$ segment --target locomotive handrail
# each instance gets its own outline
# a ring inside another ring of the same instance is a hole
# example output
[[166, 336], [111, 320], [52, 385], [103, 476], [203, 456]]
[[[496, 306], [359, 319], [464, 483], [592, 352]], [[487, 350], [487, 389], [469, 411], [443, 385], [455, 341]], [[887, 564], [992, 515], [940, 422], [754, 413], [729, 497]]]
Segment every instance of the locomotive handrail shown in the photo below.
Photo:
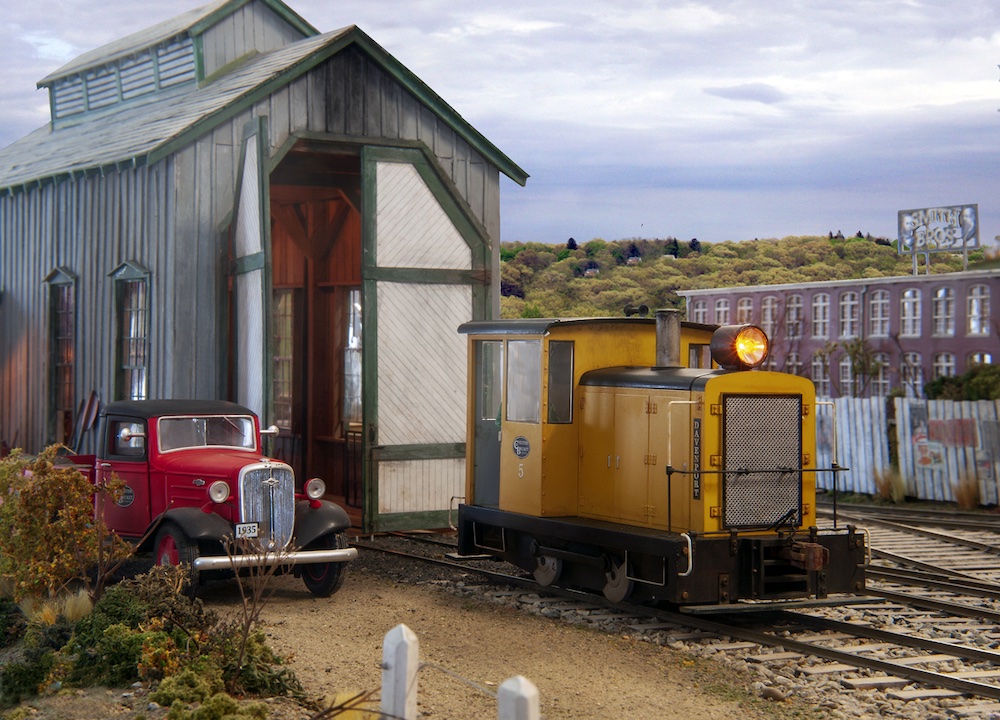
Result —
[[693, 571], [693, 542], [690, 534], [685, 532], [680, 535], [686, 540], [687, 546], [688, 567], [686, 571], [682, 573], [677, 573], [681, 577], [688, 577]]

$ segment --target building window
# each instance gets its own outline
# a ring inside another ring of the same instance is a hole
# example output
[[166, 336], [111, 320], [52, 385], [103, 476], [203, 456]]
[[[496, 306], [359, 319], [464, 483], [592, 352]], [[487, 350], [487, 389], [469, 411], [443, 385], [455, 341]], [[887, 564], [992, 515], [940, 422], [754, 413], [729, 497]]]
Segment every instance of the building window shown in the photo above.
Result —
[[344, 400], [343, 413], [345, 425], [352, 423], [362, 423], [362, 307], [361, 290], [357, 288], [348, 290], [348, 296], [346, 325], [347, 333], [344, 355]]
[[889, 295], [888, 291], [882, 290], [877, 290], [872, 293], [869, 306], [870, 318], [869, 333], [870, 337], [889, 337], [889, 332], [890, 314]]
[[933, 335], [938, 336], [953, 336], [955, 332], [954, 299], [952, 288], [942, 287], [934, 291], [933, 304]]
[[788, 340], [800, 339], [802, 335], [804, 315], [803, 308], [803, 300], [801, 295], [793, 295], [788, 298], [786, 313], [786, 336]]
[[976, 352], [978, 353], [972, 353], [968, 358], [968, 365], [988, 365], [993, 363], [993, 357], [991, 353]]
[[273, 362], [274, 423], [279, 429], [292, 430], [293, 405], [294, 355], [294, 289], [276, 289], [273, 293], [272, 322], [274, 355]]
[[752, 314], [753, 306], [752, 299], [748, 297], [743, 297], [738, 300], [737, 307], [737, 315], [736, 320], [737, 324], [744, 324], [752, 322]]
[[51, 362], [50, 405], [53, 413], [51, 427], [55, 441], [65, 444], [71, 443], [75, 418], [75, 364], [76, 342], [76, 276], [61, 268], [53, 271], [45, 280], [49, 283], [50, 309], [50, 352]]
[[921, 292], [917, 289], [912, 288], [904, 291], [901, 300], [900, 334], [904, 337], [920, 337], [921, 333]]
[[116, 395], [119, 399], [142, 400], [148, 397], [149, 308], [148, 271], [133, 263], [125, 263], [112, 273], [116, 285], [117, 325], [117, 384]]
[[802, 364], [799, 353], [795, 352], [792, 352], [787, 354], [785, 358], [784, 369], [785, 372], [795, 375], [802, 375]]
[[977, 285], [970, 288], [967, 297], [967, 331], [968, 335], [984, 336], [989, 335], [990, 311], [990, 291], [987, 285]]
[[950, 353], [938, 353], [934, 355], [933, 366], [933, 374], [935, 379], [943, 377], [953, 377], [956, 373], [956, 363], [954, 354]]
[[873, 357], [873, 373], [870, 386], [871, 395], [881, 397], [887, 396], [891, 390], [889, 374], [889, 356], [885, 353], [876, 353]]
[[843, 293], [840, 298], [840, 323], [839, 334], [841, 338], [854, 338], [858, 336], [859, 324], [859, 300], [858, 293], [853, 291]]
[[845, 355], [839, 362], [839, 393], [841, 397], [852, 397], [855, 393], [853, 371], [851, 358]]
[[815, 295], [812, 301], [812, 337], [821, 339], [829, 337], [829, 295], [825, 293]]
[[695, 323], [704, 324], [708, 323], [707, 304], [704, 300], [697, 300], [692, 303], [691, 321]]
[[911, 352], [903, 355], [901, 367], [901, 378], [906, 396], [918, 398], [923, 396], [923, 377], [922, 358], [920, 354]]
[[774, 296], [765, 296], [761, 302], [761, 328], [769, 338], [773, 338], [777, 330], [778, 299]]
[[824, 357], [814, 356], [811, 367], [812, 375], [812, 379], [815, 386], [817, 395], [823, 397], [829, 397], [831, 393], [831, 389], [828, 363]]
[[729, 324], [729, 299], [720, 298], [715, 301], [715, 323], [719, 325]]

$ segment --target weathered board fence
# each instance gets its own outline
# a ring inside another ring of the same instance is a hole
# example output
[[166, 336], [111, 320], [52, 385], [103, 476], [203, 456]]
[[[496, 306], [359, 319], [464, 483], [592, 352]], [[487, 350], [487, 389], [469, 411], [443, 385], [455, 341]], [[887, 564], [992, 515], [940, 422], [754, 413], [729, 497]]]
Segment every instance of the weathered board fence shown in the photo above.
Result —
[[[821, 402], [817, 412], [817, 467], [830, 467], [833, 460], [846, 469], [837, 476], [837, 491], [877, 495], [876, 477], [889, 477], [895, 463], [904, 484], [907, 496], [923, 500], [954, 501], [956, 485], [974, 480], [978, 484], [980, 503], [984, 505], [1000, 504], [1000, 401], [963, 402], [898, 398], [839, 398]], [[832, 491], [834, 484], [833, 474], [820, 472], [817, 477], [818, 487]]]

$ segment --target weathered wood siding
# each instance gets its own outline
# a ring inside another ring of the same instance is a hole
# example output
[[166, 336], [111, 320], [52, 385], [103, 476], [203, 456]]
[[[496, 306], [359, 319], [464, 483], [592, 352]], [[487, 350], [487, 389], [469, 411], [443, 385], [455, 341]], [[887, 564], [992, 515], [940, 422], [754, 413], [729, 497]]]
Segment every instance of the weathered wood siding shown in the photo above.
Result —
[[221, 69], [252, 52], [265, 53], [282, 47], [303, 38], [302, 34], [291, 27], [271, 10], [260, 3], [249, 3], [231, 13], [202, 34], [204, 75], [209, 78]]
[[48, 287], [41, 281], [58, 265], [77, 275], [77, 316], [76, 390], [78, 402], [94, 389], [104, 403], [114, 398], [115, 361], [114, 284], [107, 275], [128, 260], [150, 271], [149, 397], [224, 397], [227, 387], [227, 227], [232, 211], [242, 128], [253, 116], [267, 116], [272, 155], [296, 137], [354, 145], [426, 147], [442, 178], [488, 239], [496, 273], [499, 232], [499, 172], [443, 121], [352, 45], [161, 161], [150, 166], [65, 179], [0, 198], [0, 395], [0, 438], [35, 451], [51, 440], [47, 426], [49, 372]]

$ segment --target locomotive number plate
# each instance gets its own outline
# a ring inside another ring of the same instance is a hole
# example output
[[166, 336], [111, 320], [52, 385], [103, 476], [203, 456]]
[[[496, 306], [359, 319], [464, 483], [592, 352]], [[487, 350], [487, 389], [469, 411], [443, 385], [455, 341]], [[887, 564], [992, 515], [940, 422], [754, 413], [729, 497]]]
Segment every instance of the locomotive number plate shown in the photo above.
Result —
[[251, 522], [247, 523], [238, 523], [235, 528], [235, 538], [254, 538], [258, 537], [259, 529], [259, 523], [255, 522]]

